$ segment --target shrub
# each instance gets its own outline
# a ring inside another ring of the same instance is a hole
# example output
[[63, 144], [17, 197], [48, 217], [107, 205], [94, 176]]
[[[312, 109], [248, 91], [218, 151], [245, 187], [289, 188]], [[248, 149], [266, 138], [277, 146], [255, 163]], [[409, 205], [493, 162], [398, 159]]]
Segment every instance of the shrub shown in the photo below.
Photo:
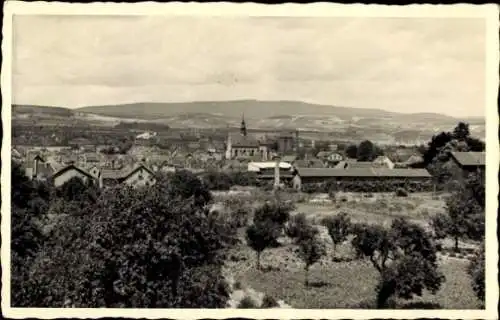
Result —
[[485, 298], [485, 253], [484, 243], [481, 243], [480, 249], [470, 260], [467, 271], [471, 279], [473, 289], [477, 296], [480, 301], [484, 304]]
[[396, 196], [399, 197], [406, 197], [408, 196], [408, 192], [404, 189], [402, 188], [398, 188], [396, 191]]
[[307, 219], [305, 214], [303, 213], [299, 213], [297, 214], [292, 216], [288, 222], [286, 228], [285, 226], [285, 231], [288, 237], [292, 238], [293, 239], [297, 239], [299, 238], [301, 234], [308, 225]]
[[349, 217], [348, 217], [346, 213], [341, 213], [341, 214], [330, 216], [323, 219], [322, 224], [328, 229], [328, 233], [333, 242], [334, 246], [334, 256], [335, 254], [336, 246], [346, 240], [351, 230], [351, 221]]
[[298, 239], [299, 251], [299, 255], [305, 263], [304, 269], [305, 271], [305, 287], [309, 286], [309, 282], [308, 275], [310, 266], [319, 261], [326, 253], [326, 248], [319, 235], [318, 229], [314, 227], [306, 228], [307, 231], [302, 233], [300, 238]]
[[255, 299], [250, 296], [245, 296], [240, 302], [238, 306], [238, 308], [243, 309], [255, 309], [259, 308], [259, 304], [258, 303]]
[[261, 308], [274, 308], [279, 307], [279, 304], [277, 300], [273, 297], [269, 295], [265, 295], [265, 296], [263, 299], [262, 305]]

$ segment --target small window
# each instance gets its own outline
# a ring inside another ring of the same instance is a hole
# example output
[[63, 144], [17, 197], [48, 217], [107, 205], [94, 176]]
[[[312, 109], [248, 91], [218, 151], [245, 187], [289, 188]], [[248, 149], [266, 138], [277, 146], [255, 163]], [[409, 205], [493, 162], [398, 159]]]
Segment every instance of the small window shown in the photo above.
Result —
[[143, 180], [144, 178], [142, 174], [138, 176], [139, 181], [140, 180]]

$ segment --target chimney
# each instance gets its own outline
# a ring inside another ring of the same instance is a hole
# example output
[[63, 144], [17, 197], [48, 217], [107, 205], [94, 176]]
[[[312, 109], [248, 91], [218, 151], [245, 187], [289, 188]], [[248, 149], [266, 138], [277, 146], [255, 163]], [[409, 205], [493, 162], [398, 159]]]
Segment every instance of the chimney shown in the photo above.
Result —
[[98, 175], [99, 187], [100, 188], [102, 189], [103, 187], [103, 178], [102, 173], [99, 169]]
[[280, 164], [281, 158], [278, 156], [276, 156], [275, 159], [275, 163], [274, 180], [274, 187], [277, 188], [279, 187], [280, 183]]
[[38, 169], [38, 156], [35, 156], [34, 160], [33, 169], [33, 175], [31, 175], [35, 178], [37, 177]]

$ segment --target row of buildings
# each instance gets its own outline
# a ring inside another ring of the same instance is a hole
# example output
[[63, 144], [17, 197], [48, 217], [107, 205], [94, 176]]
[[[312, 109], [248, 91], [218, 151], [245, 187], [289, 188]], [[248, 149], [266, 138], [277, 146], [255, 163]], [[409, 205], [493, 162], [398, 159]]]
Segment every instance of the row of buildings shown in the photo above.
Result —
[[[259, 179], [266, 180], [274, 180], [275, 185], [284, 182], [291, 182], [298, 190], [303, 183], [315, 183], [330, 180], [342, 181], [351, 180], [390, 180], [429, 181], [433, 178], [426, 169], [396, 168], [392, 167], [380, 159], [380, 162], [359, 162], [342, 160], [334, 167], [302, 165], [303, 163], [291, 158], [274, 156], [272, 161], [258, 162], [249, 162], [246, 167], [240, 171], [254, 172]], [[190, 169], [180, 166], [172, 166], [168, 165], [153, 168], [142, 162], [137, 162], [125, 167], [117, 168], [100, 167], [99, 165], [92, 165], [85, 167], [72, 163], [67, 165], [48, 161], [37, 155], [24, 163], [26, 174], [30, 179], [49, 180], [57, 187], [62, 185], [74, 177], [80, 178], [84, 181], [92, 180], [101, 187], [110, 186], [123, 183], [135, 187], [155, 185], [158, 172], [170, 172], [180, 169]], [[449, 169], [457, 174], [458, 179], [472, 172], [485, 169], [485, 152], [452, 152], [448, 165]], [[197, 173], [203, 173], [205, 170], [191, 170]]]

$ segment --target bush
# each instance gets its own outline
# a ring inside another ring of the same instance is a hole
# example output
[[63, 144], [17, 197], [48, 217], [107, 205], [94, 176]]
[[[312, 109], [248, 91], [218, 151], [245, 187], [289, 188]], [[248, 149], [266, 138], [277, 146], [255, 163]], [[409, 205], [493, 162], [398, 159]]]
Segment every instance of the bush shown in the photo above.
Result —
[[255, 309], [259, 308], [259, 304], [258, 303], [255, 299], [250, 296], [245, 296], [240, 302], [238, 306], [239, 309]]
[[[105, 190], [94, 205], [81, 209], [81, 214], [73, 214], [59, 220], [30, 269], [33, 283], [27, 283], [28, 289], [35, 292], [28, 304], [32, 307], [55, 307], [72, 306], [76, 307], [157, 308], [219, 308], [225, 306], [229, 296], [229, 287], [223, 276], [222, 269], [225, 253], [233, 244], [235, 238], [234, 229], [214, 214], [203, 208], [199, 202], [192, 202], [193, 196], [199, 196], [199, 201], [204, 198], [202, 190], [195, 185], [195, 189], [169, 187], [165, 193], [165, 187], [160, 183], [148, 189], [134, 189], [126, 187]], [[36, 294], [40, 289], [44, 289], [43, 294]]]
[[279, 307], [279, 304], [277, 300], [273, 297], [269, 295], [265, 295], [265, 296], [263, 299], [262, 305], [261, 308], [274, 308]]
[[404, 189], [402, 188], [398, 188], [395, 193], [397, 197], [406, 197], [408, 196], [408, 192]]
[[307, 219], [305, 214], [303, 213], [299, 213], [297, 214], [292, 216], [288, 222], [286, 228], [285, 226], [285, 231], [288, 237], [292, 238], [290, 239], [295, 239], [299, 238], [301, 234], [308, 225]]

